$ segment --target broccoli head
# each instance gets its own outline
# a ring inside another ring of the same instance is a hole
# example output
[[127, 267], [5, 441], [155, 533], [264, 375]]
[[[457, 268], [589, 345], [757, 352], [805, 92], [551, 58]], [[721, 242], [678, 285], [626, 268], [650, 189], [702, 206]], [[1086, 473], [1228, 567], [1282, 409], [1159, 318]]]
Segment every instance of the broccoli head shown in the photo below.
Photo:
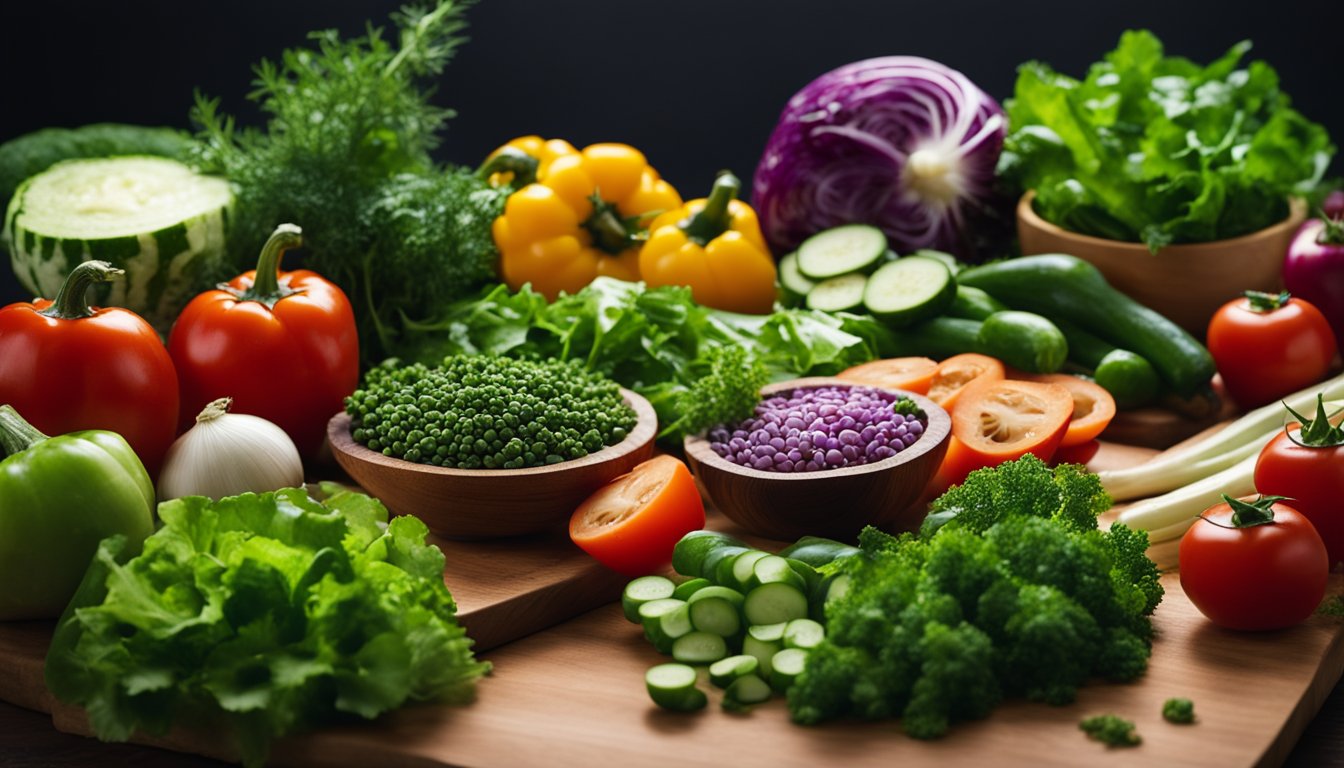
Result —
[[946, 732], [952, 721], [983, 718], [988, 715], [1001, 699], [1001, 693], [993, 662], [994, 651], [992, 642], [981, 630], [964, 622], [953, 627], [939, 622], [931, 622], [926, 627], [918, 649], [921, 661], [919, 678], [914, 684], [909, 702], [903, 713], [903, 728], [912, 737], [926, 739], [939, 737]]
[[1142, 742], [1135, 729], [1134, 723], [1111, 714], [1088, 717], [1080, 722], [1080, 728], [1091, 738], [1102, 742], [1111, 747], [1125, 747], [1136, 746]]
[[1178, 724], [1192, 724], [1195, 719], [1193, 703], [1190, 699], [1182, 698], [1172, 698], [1165, 701], [1162, 710], [1162, 715], [1167, 721]]

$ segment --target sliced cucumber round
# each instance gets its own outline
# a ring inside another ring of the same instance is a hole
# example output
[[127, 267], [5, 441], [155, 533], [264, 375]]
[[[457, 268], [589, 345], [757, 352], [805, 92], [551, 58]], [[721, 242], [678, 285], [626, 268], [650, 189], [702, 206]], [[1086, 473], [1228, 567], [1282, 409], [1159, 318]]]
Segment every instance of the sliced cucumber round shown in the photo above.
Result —
[[718, 635], [705, 632], [695, 631], [676, 639], [672, 646], [671, 652], [674, 659], [679, 662], [689, 664], [709, 664], [724, 658], [728, 655], [727, 648], [724, 638]]
[[813, 280], [824, 280], [852, 273], [867, 273], [873, 271], [883, 261], [887, 251], [887, 237], [881, 230], [872, 226], [860, 224], [852, 224], [833, 228], [815, 234], [802, 243], [798, 250], [798, 267], [802, 275]]
[[941, 314], [950, 306], [956, 295], [956, 283], [946, 265], [939, 260], [921, 256], [909, 256], [884, 265], [867, 280], [863, 296], [863, 303], [868, 312], [894, 326], [903, 327]]
[[621, 600], [625, 618], [633, 623], [640, 623], [639, 609], [641, 605], [657, 599], [664, 599], [674, 597], [676, 586], [667, 578], [655, 575], [650, 575], [637, 578], [628, 583], [623, 592]]
[[817, 284], [807, 296], [806, 302], [807, 308], [828, 312], [855, 311], [862, 308], [867, 278], [861, 274], [851, 274], [829, 279]]
[[759, 668], [759, 660], [754, 656], [744, 654], [728, 657], [713, 663], [709, 668], [710, 683], [720, 688], [726, 688], [739, 678], [747, 676], [754, 676]]
[[742, 711], [753, 705], [767, 701], [771, 696], [773, 692], [769, 684], [755, 674], [735, 679], [727, 688], [721, 703], [722, 708], [729, 711]]
[[805, 666], [808, 652], [800, 648], [788, 648], [778, 652], [772, 657], [771, 664], [770, 681], [771, 685], [777, 692], [784, 693], [792, 685]]
[[646, 687], [651, 698], [658, 706], [675, 711], [691, 711], [703, 708], [707, 703], [707, 696], [696, 687], [697, 671], [693, 668], [684, 664], [668, 663], [650, 668], [646, 673]]
[[778, 265], [778, 277], [782, 302], [788, 306], [798, 306], [803, 304], [808, 293], [812, 290], [816, 283], [802, 274], [798, 267], [798, 256], [796, 251], [783, 256]]

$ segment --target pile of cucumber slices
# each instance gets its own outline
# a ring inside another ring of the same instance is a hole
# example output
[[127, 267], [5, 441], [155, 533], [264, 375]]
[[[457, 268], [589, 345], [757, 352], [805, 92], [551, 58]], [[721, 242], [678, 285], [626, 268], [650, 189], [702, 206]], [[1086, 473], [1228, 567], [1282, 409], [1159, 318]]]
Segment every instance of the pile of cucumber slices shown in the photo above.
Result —
[[822, 231], [805, 240], [796, 251], [783, 257], [779, 265], [779, 277], [784, 303], [829, 312], [867, 312], [894, 327], [903, 327], [943, 314], [958, 293], [954, 275], [956, 260], [950, 254], [925, 249], [901, 258], [889, 248], [885, 234], [876, 227], [860, 224], [849, 224]]

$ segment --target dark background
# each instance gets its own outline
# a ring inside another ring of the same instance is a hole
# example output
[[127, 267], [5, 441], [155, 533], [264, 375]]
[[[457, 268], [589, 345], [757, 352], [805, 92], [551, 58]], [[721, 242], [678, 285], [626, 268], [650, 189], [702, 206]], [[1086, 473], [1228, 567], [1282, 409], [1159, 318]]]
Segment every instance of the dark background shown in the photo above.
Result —
[[[813, 78], [846, 62], [879, 55], [908, 54], [929, 57], [961, 70], [996, 99], [1010, 95], [1018, 63], [1037, 57], [1076, 77], [1114, 45], [1124, 28], [1149, 27], [1163, 39], [1169, 51], [1205, 63], [1245, 37], [1256, 42], [1251, 55], [1271, 62], [1298, 109], [1344, 142], [1344, 104], [1338, 62], [1343, 14], [1334, 2], [1131, 0], [1121, 2], [949, 0], [683, 0], [675, 3], [634, 0], [484, 0], [469, 12], [471, 38], [439, 83], [436, 102], [459, 111], [443, 140], [442, 159], [472, 165], [505, 140], [532, 132], [578, 144], [616, 140], [638, 146], [686, 198], [702, 196], [717, 169], [728, 166], [747, 179], [787, 98]], [[304, 42], [308, 30], [334, 27], [353, 35], [369, 20], [382, 25], [399, 0], [301, 0], [33, 2], [18, 0], [0, 7], [0, 141], [43, 127], [108, 121], [185, 126], [194, 88], [223, 99], [223, 109], [253, 123], [259, 117], [246, 100], [253, 63]], [[0, 304], [22, 296], [8, 269], [0, 264]]]

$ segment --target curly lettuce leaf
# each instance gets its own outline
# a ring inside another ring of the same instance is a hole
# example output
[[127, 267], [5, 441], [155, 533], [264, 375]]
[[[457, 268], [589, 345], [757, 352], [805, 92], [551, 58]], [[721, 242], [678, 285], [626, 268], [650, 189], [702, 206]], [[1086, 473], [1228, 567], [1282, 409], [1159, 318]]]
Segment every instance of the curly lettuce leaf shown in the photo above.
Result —
[[475, 682], [490, 666], [473, 658], [470, 641], [455, 620], [456, 607], [442, 580], [443, 554], [425, 541], [427, 528], [416, 518], [399, 517], [389, 522], [387, 510], [375, 499], [327, 485], [325, 502], [316, 502], [298, 488], [212, 501], [195, 496], [161, 504], [163, 525], [134, 557], [119, 536], [103, 542], [75, 597], [58, 624], [47, 659], [47, 684], [59, 699], [87, 707], [94, 731], [104, 740], [124, 740], [137, 730], [161, 735], [174, 726], [216, 729], [225, 725], [247, 764], [262, 762], [272, 739], [296, 729], [350, 717], [371, 718], [414, 699], [461, 703], [471, 700]]
[[1170, 243], [1202, 242], [1239, 236], [1270, 226], [1287, 216], [1289, 195], [1316, 195], [1334, 150], [1326, 130], [1293, 110], [1273, 68], [1261, 60], [1239, 67], [1251, 44], [1241, 41], [1207, 67], [1165, 54], [1160, 40], [1145, 30], [1124, 33], [1116, 49], [1092, 66], [1082, 81], [1062, 74], [1038, 61], [1021, 66], [1013, 98], [1005, 104], [1011, 124], [999, 170], [1022, 188], [1036, 190], [1035, 210], [1044, 218], [1073, 231], [1112, 239], [1145, 242], [1153, 251]]

